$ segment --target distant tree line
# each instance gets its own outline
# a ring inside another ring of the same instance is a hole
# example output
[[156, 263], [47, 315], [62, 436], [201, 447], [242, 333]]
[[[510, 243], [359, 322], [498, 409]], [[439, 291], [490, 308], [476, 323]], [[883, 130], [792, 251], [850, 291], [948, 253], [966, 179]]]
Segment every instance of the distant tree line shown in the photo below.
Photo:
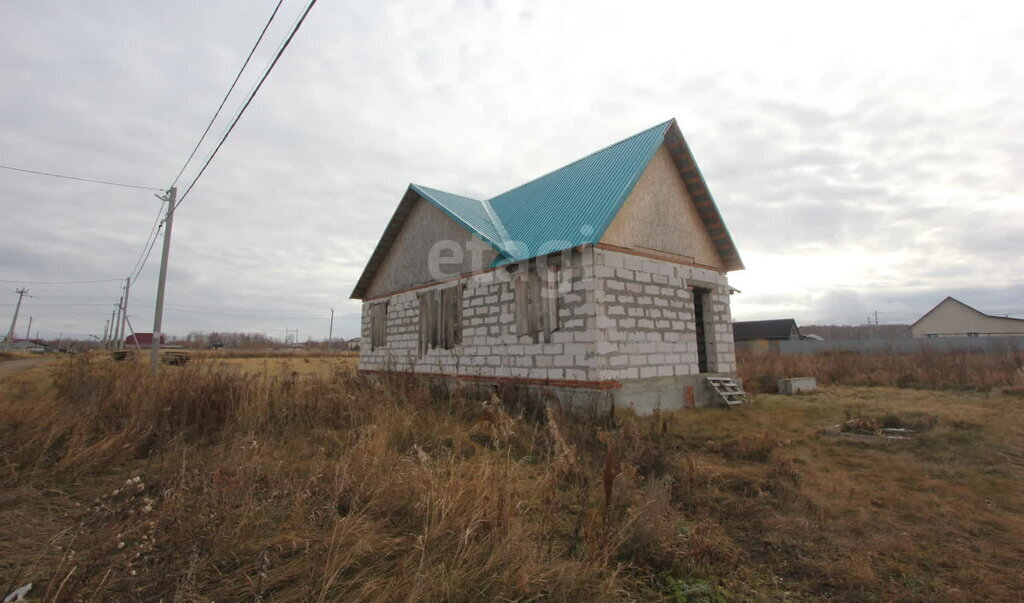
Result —
[[238, 349], [253, 349], [279, 346], [280, 342], [262, 333], [228, 332], [199, 332], [193, 331], [175, 341], [186, 347], [207, 348], [217, 345]]
[[[192, 348], [203, 349], [218, 346], [235, 349], [257, 349], [274, 348], [286, 345], [281, 341], [270, 337], [262, 333], [230, 332], [205, 332], [193, 331], [182, 337], [174, 338], [173, 343]], [[297, 342], [287, 345], [301, 346], [307, 349], [327, 349], [327, 342], [307, 338], [304, 343]], [[345, 345], [345, 339], [336, 336], [333, 343], [334, 349], [342, 349]]]

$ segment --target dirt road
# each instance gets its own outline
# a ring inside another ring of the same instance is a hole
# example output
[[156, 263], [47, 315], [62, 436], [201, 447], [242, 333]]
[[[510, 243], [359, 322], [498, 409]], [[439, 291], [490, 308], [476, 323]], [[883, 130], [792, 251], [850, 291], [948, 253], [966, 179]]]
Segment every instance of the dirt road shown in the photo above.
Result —
[[4, 362], [0, 362], [0, 377], [36, 367], [51, 361], [55, 358], [49, 357], [40, 357], [38, 358], [30, 358], [14, 360]]

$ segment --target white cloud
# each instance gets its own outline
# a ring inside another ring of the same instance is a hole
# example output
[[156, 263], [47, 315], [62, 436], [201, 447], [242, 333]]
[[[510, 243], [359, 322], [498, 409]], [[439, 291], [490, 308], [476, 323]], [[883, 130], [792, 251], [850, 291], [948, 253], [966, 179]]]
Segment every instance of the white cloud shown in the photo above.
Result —
[[[872, 3], [842, 6], [818, 3], [511, 3], [320, 3], [175, 221], [166, 324], [169, 331], [247, 329], [282, 335], [285, 327], [323, 338], [331, 306], [348, 316], [336, 333], [355, 335], [357, 305], [346, 298], [409, 181], [469, 195], [490, 196], [669, 117], [678, 117], [749, 268], [732, 276], [743, 294], [734, 298], [736, 318], [847, 318], [887, 306], [896, 314], [922, 312], [953, 290], [979, 291], [975, 306], [1012, 305], [1000, 291], [1020, 291], [1024, 178], [1020, 171], [1024, 81], [1024, 11], [1012, 4]], [[0, 163], [166, 187], [177, 172], [255, 38], [274, 3], [165, 4], [96, 2], [12, 4], [0, 8], [0, 72], [6, 87], [0, 101]], [[134, 261], [159, 203], [148, 193], [65, 182], [0, 172], [0, 280], [123, 277]], [[57, 302], [117, 298], [116, 286], [40, 289], [33, 314], [47, 329], [97, 333], [110, 308], [42, 306], [47, 295]], [[135, 326], [148, 331], [157, 264], [152, 260], [136, 289]], [[302, 7], [300, 0], [288, 0], [254, 64], [262, 67]]]

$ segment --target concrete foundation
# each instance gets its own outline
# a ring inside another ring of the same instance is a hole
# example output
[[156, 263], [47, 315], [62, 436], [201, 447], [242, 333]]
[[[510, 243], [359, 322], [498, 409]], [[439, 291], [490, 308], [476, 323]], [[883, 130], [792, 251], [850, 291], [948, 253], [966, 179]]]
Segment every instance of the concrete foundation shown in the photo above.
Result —
[[702, 374], [686, 376], [642, 379], [623, 381], [620, 389], [611, 390], [613, 405], [622, 408], [630, 408], [640, 415], [651, 414], [657, 410], [668, 411], [690, 408], [704, 408], [721, 404], [717, 396], [704, 377], [732, 377], [728, 374]]
[[600, 415], [608, 413], [612, 407], [631, 411], [643, 416], [659, 411], [670, 411], [720, 406], [722, 402], [705, 380], [707, 376], [730, 376], [707, 374], [675, 377], [640, 379], [624, 381], [616, 388], [601, 388], [573, 387], [555, 384], [538, 384], [523, 380], [462, 379], [440, 375], [429, 376], [434, 386], [446, 395], [459, 391], [463, 395], [484, 401], [496, 396], [508, 405], [539, 409], [551, 405], [558, 405], [578, 411]]

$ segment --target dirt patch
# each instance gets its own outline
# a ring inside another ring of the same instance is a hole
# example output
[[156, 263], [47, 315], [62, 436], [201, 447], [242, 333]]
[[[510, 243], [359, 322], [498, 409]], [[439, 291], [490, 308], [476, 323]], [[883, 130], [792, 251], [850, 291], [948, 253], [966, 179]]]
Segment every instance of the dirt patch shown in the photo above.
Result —
[[847, 420], [822, 430], [822, 435], [869, 443], [886, 444], [910, 440], [920, 433], [929, 430], [937, 424], [938, 420], [936, 416], [915, 412], [913, 416], [902, 416], [894, 414], [887, 414], [876, 416], [853, 414], [847, 411]]
[[36, 358], [31, 358], [12, 360], [0, 363], [0, 377], [10, 374], [33, 368], [47, 363], [55, 359], [52, 357], [40, 357]]

